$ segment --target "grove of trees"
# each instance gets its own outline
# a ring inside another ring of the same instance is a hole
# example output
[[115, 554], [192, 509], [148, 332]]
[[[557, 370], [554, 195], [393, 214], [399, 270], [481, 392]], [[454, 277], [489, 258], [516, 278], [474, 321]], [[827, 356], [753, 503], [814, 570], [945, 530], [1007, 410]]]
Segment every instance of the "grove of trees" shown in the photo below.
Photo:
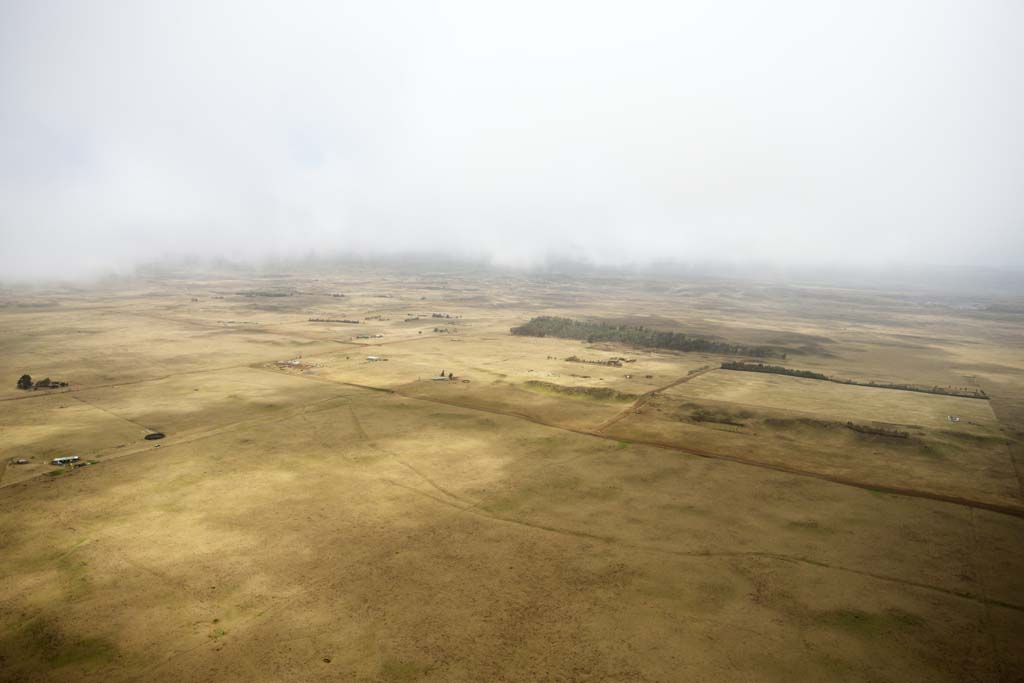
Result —
[[57, 388], [68, 387], [68, 382], [52, 380], [48, 377], [34, 382], [29, 374], [23, 374], [19, 379], [17, 383], [17, 388], [23, 390]]
[[644, 326], [618, 325], [601, 322], [580, 321], [568, 318], [549, 316], [540, 316], [510, 330], [513, 335], [562, 338], [584, 340], [589, 343], [600, 342], [619, 342], [634, 346], [682, 351], [716, 353], [762, 357], [783, 356], [778, 350], [771, 347], [742, 345], [687, 335], [683, 333], [650, 329]]

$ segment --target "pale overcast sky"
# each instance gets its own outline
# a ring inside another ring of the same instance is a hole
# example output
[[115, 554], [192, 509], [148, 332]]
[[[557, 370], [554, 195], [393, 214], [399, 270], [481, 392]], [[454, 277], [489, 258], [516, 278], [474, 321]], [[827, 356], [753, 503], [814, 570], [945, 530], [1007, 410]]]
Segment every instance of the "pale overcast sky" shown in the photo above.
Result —
[[1024, 7], [1020, 0], [735, 2], [245, 2], [0, 0], [0, 266], [9, 278], [38, 271], [46, 263], [84, 274], [160, 256], [192, 253], [250, 259], [315, 254], [433, 251], [515, 265], [568, 257], [616, 264], [667, 260], [839, 264], [934, 263], [1024, 268]]

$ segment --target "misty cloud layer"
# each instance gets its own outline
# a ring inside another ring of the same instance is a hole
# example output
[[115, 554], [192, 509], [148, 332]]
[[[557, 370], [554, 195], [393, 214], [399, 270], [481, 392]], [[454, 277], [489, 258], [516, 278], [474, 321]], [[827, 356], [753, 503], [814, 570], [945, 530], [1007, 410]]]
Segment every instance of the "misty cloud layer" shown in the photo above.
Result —
[[599, 263], [708, 260], [864, 264], [901, 262], [1024, 267], [1024, 42], [1024, 4], [1013, 1], [551, 3], [409, 2], [0, 2], [0, 266], [8, 277], [24, 276], [55, 262], [71, 272], [94, 272], [161, 256], [190, 254], [245, 259], [325, 253], [389, 254], [416, 250], [527, 266], [552, 258], [587, 259]]

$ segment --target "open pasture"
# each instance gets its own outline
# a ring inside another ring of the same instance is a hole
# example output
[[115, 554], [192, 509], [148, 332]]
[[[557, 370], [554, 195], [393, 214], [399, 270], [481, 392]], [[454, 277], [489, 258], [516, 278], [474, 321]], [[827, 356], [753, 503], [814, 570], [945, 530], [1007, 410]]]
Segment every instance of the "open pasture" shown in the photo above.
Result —
[[950, 430], [913, 430], [907, 439], [859, 432], [846, 427], [845, 423], [819, 418], [802, 411], [756, 408], [728, 402], [688, 399], [660, 395], [646, 404], [640, 412], [629, 414], [602, 432], [611, 437], [695, 450], [700, 453], [741, 459], [749, 462], [849, 480], [869, 488], [888, 487], [910, 488], [924, 493], [967, 498], [987, 503], [1018, 505], [1020, 500], [1019, 479], [1007, 447], [1010, 442], [1001, 436], [978, 436]]
[[[917, 392], [850, 385], [819, 380], [754, 372], [717, 370], [666, 390], [666, 395], [695, 399], [707, 399], [746, 406], [803, 412], [820, 418], [839, 421], [873, 421], [883, 423], [931, 428], [954, 428], [971, 433], [988, 433], [999, 430], [988, 401], [982, 400]], [[959, 423], [950, 422], [949, 416], [960, 417]]]
[[[895, 297], [806, 288], [465, 273], [400, 273], [354, 269], [343, 274], [200, 275], [144, 279], [123, 290], [15, 292], [0, 302], [0, 333], [8, 348], [0, 366], [10, 381], [0, 392], [0, 681], [340, 680], [365, 682], [758, 680], [1005, 681], [1024, 666], [1016, 641], [1024, 628], [1024, 508], [1015, 458], [1024, 421], [1020, 324], [970, 318], [943, 338], [928, 326], [935, 315]], [[988, 402], [716, 369], [725, 357], [565, 339], [512, 336], [508, 329], [540, 314], [677, 328], [750, 344], [775, 343], [802, 349], [787, 364], [849, 376], [947, 384], [968, 374], [993, 396]], [[25, 372], [71, 382], [67, 389], [19, 391], [13, 382]], [[847, 421], [899, 426], [907, 440], [851, 431]], [[94, 464], [78, 469], [50, 467], [49, 458], [75, 454]], [[309, 321], [315, 317], [359, 320], [356, 324]]]
[[[7, 489], [0, 568], [7, 578], [0, 617], [5, 671], [14, 680], [245, 680], [318, 676], [362, 681], [533, 680], [556, 672], [560, 677], [652, 681], [716, 674], [772, 680], [872, 678], [957, 680], [963, 675], [998, 680], [1001, 668], [1021, 665], [1011, 635], [1024, 624], [1017, 602], [1023, 568], [1012, 552], [1017, 527], [999, 515], [884, 495], [574, 434], [472, 410], [367, 391], [315, 412], [299, 413], [272, 423], [227, 429], [35, 485]], [[704, 647], [741, 637], [747, 657], [735, 662], [726, 647]]]

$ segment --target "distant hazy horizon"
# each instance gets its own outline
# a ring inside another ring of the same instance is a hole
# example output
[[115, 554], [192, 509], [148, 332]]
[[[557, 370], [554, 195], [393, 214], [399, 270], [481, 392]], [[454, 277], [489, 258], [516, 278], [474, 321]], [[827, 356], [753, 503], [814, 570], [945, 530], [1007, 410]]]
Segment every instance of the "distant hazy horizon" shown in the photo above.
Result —
[[465, 2], [415, 3], [74, 2], [0, 0], [0, 281], [99, 277], [163, 259], [224, 259], [257, 265], [273, 259], [398, 257], [425, 254], [504, 267], [535, 269], [566, 262], [606, 268], [758, 268], [779, 273], [993, 268], [1011, 275], [1024, 271], [1024, 48], [1024, 2], [857, 2], [519, 3], [505, 6]]
[[55, 268], [24, 275], [0, 274], [0, 286], [13, 294], [19, 291], [45, 291], [55, 288], [121, 288], [162, 281], [169, 283], [189, 278], [261, 278], [281, 284], [296, 274], [329, 278], [361, 272], [390, 279], [396, 276], [419, 277], [488, 277], [528, 281], [550, 279], [554, 286], [561, 281], [648, 281], [652, 284], [722, 283], [728, 287], [790, 285], [872, 291], [915, 298], [934, 296], [945, 302], [1017, 302], [1024, 298], [1024, 269], [983, 266], [947, 266], [898, 264], [872, 265], [801, 265], [749, 261], [728, 263], [711, 261], [685, 262], [663, 260], [639, 263], [599, 264], [584, 260], [553, 259], [527, 264], [496, 264], [483, 257], [474, 259], [419, 252], [388, 255], [342, 253], [232, 260], [219, 256], [201, 257], [197, 255], [174, 256], [65, 275]]

